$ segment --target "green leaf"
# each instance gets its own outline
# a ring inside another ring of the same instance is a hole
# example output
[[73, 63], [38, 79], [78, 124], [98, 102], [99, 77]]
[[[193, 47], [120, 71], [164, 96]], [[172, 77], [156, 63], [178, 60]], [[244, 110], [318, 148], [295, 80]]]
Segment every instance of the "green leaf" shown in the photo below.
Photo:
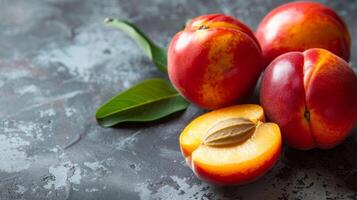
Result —
[[189, 104], [184, 98], [180, 96], [178, 92], [163, 79], [154, 78], [156, 79], [151, 79], [141, 82], [129, 89], [117, 95], [104, 104], [97, 110], [96, 117], [99, 124], [106, 127], [112, 126], [122, 122], [135, 122], [152, 121], [163, 117], [178, 111], [186, 109]]
[[138, 45], [142, 47], [147, 55], [152, 60], [159, 70], [165, 73], [167, 73], [167, 54], [166, 49], [164, 49], [156, 45], [138, 28], [135, 25], [123, 20], [108, 18], [104, 21], [106, 25], [111, 27], [118, 28], [125, 32], [138, 43]]

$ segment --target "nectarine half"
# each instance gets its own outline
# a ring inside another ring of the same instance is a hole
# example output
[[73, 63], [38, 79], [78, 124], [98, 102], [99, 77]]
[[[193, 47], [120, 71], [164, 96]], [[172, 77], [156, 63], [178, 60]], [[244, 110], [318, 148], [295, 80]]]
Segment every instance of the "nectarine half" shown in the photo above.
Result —
[[259, 105], [248, 104], [244, 105], [238, 105], [219, 109], [205, 114], [193, 120], [183, 131], [180, 136], [180, 144], [181, 150], [188, 164], [199, 178], [206, 181], [217, 184], [230, 185], [243, 184], [254, 180], [266, 173], [274, 164], [278, 159], [281, 149], [281, 137], [279, 127], [273, 123], [265, 123], [263, 109]]

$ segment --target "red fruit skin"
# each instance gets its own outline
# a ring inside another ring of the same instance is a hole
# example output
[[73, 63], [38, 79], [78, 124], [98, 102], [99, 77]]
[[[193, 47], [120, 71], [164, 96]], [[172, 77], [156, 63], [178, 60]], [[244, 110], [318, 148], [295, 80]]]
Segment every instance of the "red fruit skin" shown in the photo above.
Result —
[[222, 27], [236, 29], [245, 33], [253, 39], [254, 39], [257, 44], [259, 44], [254, 34], [250, 28], [240, 21], [230, 16], [222, 14], [211, 14], [207, 15], [203, 15], [196, 18], [192, 20], [186, 25], [185, 30], [187, 30], [194, 31], [199, 29], [202, 25], [213, 28], [216, 27]]
[[262, 81], [260, 95], [260, 102], [265, 111], [268, 118], [279, 125], [282, 131], [282, 135], [285, 142], [292, 147], [303, 150], [314, 148], [328, 149], [334, 147], [343, 141], [357, 122], [357, 76], [349, 65], [341, 58], [324, 49], [319, 49], [315, 48], [302, 52], [292, 52], [284, 54], [272, 61], [265, 71]]
[[246, 97], [254, 88], [258, 78], [262, 70], [262, 56], [260, 48], [252, 32], [248, 27], [232, 17], [219, 14], [213, 14], [199, 17], [191, 21], [184, 30], [176, 34], [171, 41], [168, 52], [168, 71], [170, 80], [178, 91], [187, 99], [202, 108], [213, 109], [230, 105]]
[[310, 149], [315, 145], [309, 127], [309, 122], [304, 118], [305, 104], [305, 94], [303, 82], [303, 69], [304, 61], [303, 54], [299, 52], [292, 52], [283, 55], [274, 60], [265, 71], [261, 86], [260, 97], [260, 102], [270, 120], [276, 122], [281, 127], [284, 141], [289, 145], [299, 149]]
[[282, 54], [293, 51], [298, 51], [302, 52], [311, 48], [321, 48], [326, 49], [349, 62], [350, 57], [351, 41], [350, 34], [347, 27], [340, 17], [331, 9], [317, 2], [304, 2], [298, 2], [288, 3], [276, 8], [266, 15], [258, 27], [256, 32], [256, 36], [261, 46], [263, 54], [265, 66], [267, 66], [273, 59]]
[[209, 173], [206, 169], [201, 166], [197, 164], [191, 160], [192, 164], [189, 165], [192, 169], [196, 175], [196, 176], [205, 181], [211, 183], [215, 185], [243, 185], [254, 181], [258, 179], [268, 172], [274, 165], [277, 161], [281, 152], [281, 146], [280, 144], [279, 150], [275, 152], [267, 162], [263, 165], [257, 168], [253, 169], [247, 173], [241, 174], [243, 173], [235, 173], [228, 176], [217, 176], [217, 174], [213, 174]]

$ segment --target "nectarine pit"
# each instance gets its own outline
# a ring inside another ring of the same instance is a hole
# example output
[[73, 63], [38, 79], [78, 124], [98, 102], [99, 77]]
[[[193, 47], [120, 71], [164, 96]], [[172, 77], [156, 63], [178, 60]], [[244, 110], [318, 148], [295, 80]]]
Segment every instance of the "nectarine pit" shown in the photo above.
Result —
[[256, 128], [257, 124], [246, 118], [241, 117], [237, 118], [232, 118], [221, 120], [214, 124], [207, 132], [203, 139], [203, 144], [205, 145], [217, 147], [223, 147], [240, 144], [250, 138], [254, 132]]

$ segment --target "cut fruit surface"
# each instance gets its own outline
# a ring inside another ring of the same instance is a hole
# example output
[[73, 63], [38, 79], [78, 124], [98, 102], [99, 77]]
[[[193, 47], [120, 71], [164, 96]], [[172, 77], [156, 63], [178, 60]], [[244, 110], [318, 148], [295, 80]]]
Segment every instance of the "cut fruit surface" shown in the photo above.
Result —
[[205, 114], [200, 116], [191, 122], [183, 131], [180, 136], [180, 144], [182, 152], [185, 157], [190, 156], [192, 152], [200, 146], [202, 142], [202, 138], [211, 127], [218, 119], [223, 120], [231, 118], [244, 117], [253, 121], [253, 122], [264, 121], [264, 113], [262, 107], [252, 104], [247, 104], [241, 105], [232, 106], [216, 110]]
[[[205, 166], [213, 168], [212, 173], [218, 170], [225, 174], [230, 174], [234, 173], [238, 167], [243, 167], [242, 171], [248, 167], [244, 165], [250, 165], [249, 170], [257, 164], [263, 164], [267, 158], [261, 155], [277, 150], [280, 145], [280, 133], [279, 129], [276, 124], [270, 123], [266, 123], [258, 125], [257, 129], [253, 135], [246, 141], [238, 145], [226, 147], [218, 148], [202, 145], [200, 146], [193, 152], [192, 157], [196, 164], [207, 165]], [[222, 167], [225, 166], [226, 168], [216, 168], [218, 167]]]
[[[264, 123], [264, 113], [262, 108], [258, 105], [247, 104], [245, 105], [232, 106], [207, 113], [197, 118], [190, 123], [181, 134], [180, 139], [180, 144], [182, 152], [190, 166], [198, 177], [207, 181], [218, 184], [240, 184], [252, 181], [259, 177], [269, 170], [275, 163], [279, 156], [281, 148], [281, 137], [279, 127], [273, 123]], [[215, 146], [205, 145], [203, 142], [206, 133], [219, 121], [223, 121], [229, 119], [238, 117], [247, 118], [256, 124], [254, 132], [245, 140], [234, 145], [222, 146]]]

